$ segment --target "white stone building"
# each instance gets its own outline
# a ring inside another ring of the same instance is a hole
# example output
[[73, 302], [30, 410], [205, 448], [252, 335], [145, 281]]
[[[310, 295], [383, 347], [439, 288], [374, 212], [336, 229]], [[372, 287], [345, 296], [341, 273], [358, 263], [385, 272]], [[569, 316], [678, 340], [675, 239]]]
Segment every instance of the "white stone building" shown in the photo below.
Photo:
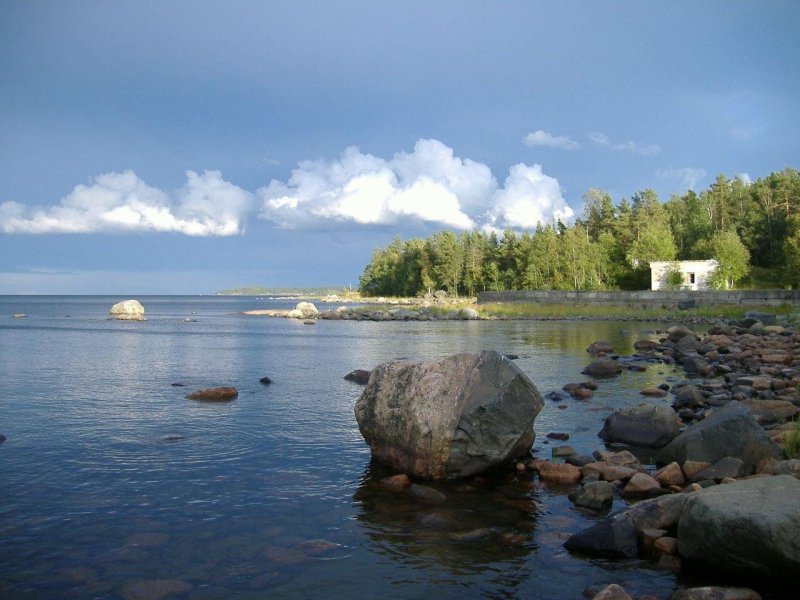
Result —
[[679, 289], [688, 290], [702, 290], [709, 289], [708, 278], [717, 266], [717, 261], [711, 260], [667, 261], [655, 261], [650, 263], [651, 275], [651, 290], [668, 289], [667, 278], [668, 273], [677, 269], [683, 276], [683, 282]]

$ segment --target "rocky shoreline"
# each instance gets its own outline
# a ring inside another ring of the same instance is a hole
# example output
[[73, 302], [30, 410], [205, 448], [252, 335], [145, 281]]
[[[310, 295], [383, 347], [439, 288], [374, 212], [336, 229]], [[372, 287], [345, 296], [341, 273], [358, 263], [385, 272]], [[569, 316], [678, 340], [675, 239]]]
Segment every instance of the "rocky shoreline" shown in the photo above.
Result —
[[[714, 325], [702, 336], [683, 326], [671, 327], [657, 340], [637, 341], [633, 356], [620, 357], [600, 341], [586, 349], [597, 358], [593, 365], [605, 363], [604, 376], [611, 377], [640, 363], [671, 364], [685, 372], [686, 379], [671, 387], [667, 383], [641, 392], [651, 400], [631, 409], [618, 410], [608, 417], [599, 435], [608, 447], [583, 456], [567, 445], [553, 448], [551, 459], [532, 458], [516, 464], [518, 473], [533, 472], [543, 481], [574, 485], [570, 499], [576, 507], [602, 515], [609, 512], [617, 498], [624, 507], [588, 529], [571, 536], [564, 546], [572, 552], [597, 556], [650, 559], [657, 570], [733, 573], [738, 577], [794, 583], [800, 570], [800, 459], [786, 457], [783, 447], [789, 437], [800, 434], [796, 420], [800, 409], [800, 332], [776, 323], [773, 315], [761, 314], [734, 323]], [[740, 588], [679, 589], [672, 598], [762, 598], [756, 591]], [[602, 375], [582, 384], [565, 384], [563, 393], [585, 400], [602, 380]], [[587, 598], [629, 598], [617, 585], [614, 589], [590, 590]], [[655, 457], [655, 465], [641, 464], [636, 455], [642, 450]], [[548, 394], [552, 400], [564, 401], [560, 392]], [[556, 440], [569, 436], [554, 434]]]
[[[667, 382], [642, 390], [643, 404], [608, 415], [599, 436], [606, 446], [585, 455], [567, 445], [549, 446], [550, 440], [569, 441], [567, 433], [551, 432], [532, 456], [512, 462], [512, 476], [522, 482], [533, 478], [550, 485], [567, 486], [574, 507], [600, 518], [596, 525], [572, 535], [564, 545], [571, 552], [581, 555], [652, 561], [652, 568], [677, 572], [691, 571], [696, 579], [718, 581], [729, 573], [738, 581], [794, 583], [800, 570], [800, 459], [787, 457], [783, 448], [790, 436], [800, 436], [800, 332], [777, 322], [774, 316], [763, 312], [734, 323], [716, 323], [701, 336], [685, 326], [675, 326], [634, 343], [634, 354], [621, 356], [607, 343], [599, 340], [586, 348], [592, 362], [584, 372], [588, 380], [564, 385], [562, 390], [544, 395], [550, 401], [589, 400], [593, 392], [626, 369], [640, 370], [667, 365], [685, 373], [685, 379], [671, 386]], [[670, 598], [758, 599], [763, 596], [751, 589], [738, 587], [680, 588]], [[437, 492], [403, 475], [394, 475], [380, 484], [399, 493]], [[586, 598], [630, 598], [620, 586], [586, 589]], [[546, 447], [552, 456], [537, 456]]]

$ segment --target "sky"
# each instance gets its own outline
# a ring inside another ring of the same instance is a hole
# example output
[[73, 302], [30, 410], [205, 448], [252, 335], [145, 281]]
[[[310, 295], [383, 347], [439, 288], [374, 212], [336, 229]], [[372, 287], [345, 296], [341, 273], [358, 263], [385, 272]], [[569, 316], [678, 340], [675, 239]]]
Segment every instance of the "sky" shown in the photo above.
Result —
[[280, 287], [355, 286], [373, 251], [395, 238], [425, 237], [439, 230], [523, 231], [559, 219], [569, 223], [581, 215], [583, 194], [592, 186], [609, 192], [615, 202], [651, 187], [662, 199], [707, 187], [718, 174], [755, 179], [800, 163], [800, 6], [796, 0], [550, 1], [404, 1], [360, 0], [84, 2], [5, 0], [0, 4], [0, 294], [211, 294], [220, 289], [253, 285]]

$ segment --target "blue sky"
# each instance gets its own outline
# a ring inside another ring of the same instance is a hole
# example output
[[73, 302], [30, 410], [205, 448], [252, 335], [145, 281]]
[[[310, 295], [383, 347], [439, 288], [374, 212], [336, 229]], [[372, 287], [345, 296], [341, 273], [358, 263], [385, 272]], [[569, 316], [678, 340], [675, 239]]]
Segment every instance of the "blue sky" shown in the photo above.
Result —
[[607, 190], [616, 201], [652, 186], [663, 201], [692, 187], [703, 190], [719, 173], [757, 178], [788, 166], [800, 167], [800, 1], [544, 2], [477, 1], [105, 2], [36, 2], [5, 0], [0, 11], [0, 293], [211, 293], [222, 288], [256, 284], [269, 286], [354, 285], [374, 248], [384, 246], [395, 236], [426, 236], [440, 228], [529, 229], [539, 220], [574, 219], [582, 210], [581, 196], [592, 186]]

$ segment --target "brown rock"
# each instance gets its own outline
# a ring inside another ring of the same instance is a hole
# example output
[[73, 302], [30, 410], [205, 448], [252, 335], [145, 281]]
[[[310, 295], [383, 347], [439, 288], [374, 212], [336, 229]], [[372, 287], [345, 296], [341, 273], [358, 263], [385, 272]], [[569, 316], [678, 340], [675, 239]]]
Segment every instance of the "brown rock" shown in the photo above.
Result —
[[650, 476], [640, 472], [636, 472], [630, 479], [623, 489], [621, 493], [624, 496], [640, 496], [650, 494], [662, 488], [659, 482]]
[[671, 595], [669, 600], [762, 600], [761, 596], [753, 590], [746, 588], [720, 587], [714, 586], [706, 586], [704, 587], [690, 588], [678, 590]]
[[546, 461], [537, 461], [536, 469], [539, 473], [539, 477], [544, 481], [569, 484], [578, 482], [581, 477], [581, 469], [575, 466], [566, 463], [560, 464], [553, 463]]
[[681, 469], [677, 462], [673, 462], [657, 470], [653, 477], [662, 485], [667, 486], [681, 486], [685, 484], [685, 479]]
[[193, 400], [208, 402], [225, 402], [233, 400], [238, 396], [238, 390], [234, 387], [214, 387], [195, 391], [186, 395], [185, 398]]
[[682, 469], [687, 479], [691, 480], [700, 472], [710, 467], [711, 463], [706, 462], [702, 461], [694, 461], [688, 460], [684, 462]]
[[641, 389], [640, 394], [649, 397], [663, 397], [667, 396], [667, 391], [654, 387], [649, 388]]
[[392, 491], [404, 491], [411, 487], [412, 482], [406, 474], [399, 474], [394, 476], [386, 477], [379, 482], [381, 486]]

